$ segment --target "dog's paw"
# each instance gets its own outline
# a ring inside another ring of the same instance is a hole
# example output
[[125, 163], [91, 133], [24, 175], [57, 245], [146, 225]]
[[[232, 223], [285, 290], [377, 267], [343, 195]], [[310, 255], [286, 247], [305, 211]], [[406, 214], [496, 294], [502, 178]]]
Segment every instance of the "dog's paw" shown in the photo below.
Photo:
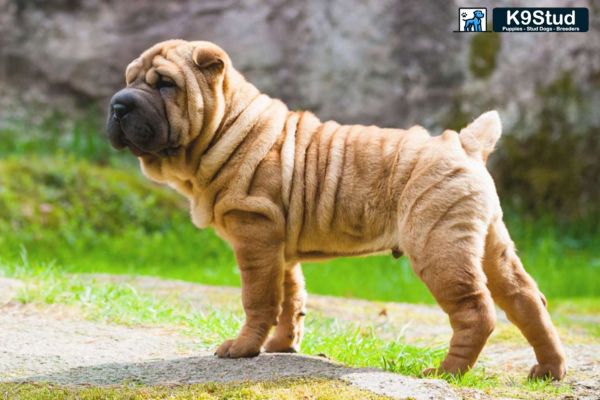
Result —
[[298, 344], [294, 344], [289, 340], [283, 340], [278, 337], [271, 337], [265, 345], [265, 351], [269, 353], [296, 353], [300, 350]]
[[214, 354], [221, 358], [234, 358], [253, 357], [257, 356], [260, 352], [260, 345], [259, 345], [238, 339], [234, 340], [227, 340], [221, 344]]
[[557, 381], [562, 380], [566, 373], [566, 368], [563, 362], [556, 364], [537, 364], [532, 367], [529, 374], [528, 379], [545, 379], [550, 378]]

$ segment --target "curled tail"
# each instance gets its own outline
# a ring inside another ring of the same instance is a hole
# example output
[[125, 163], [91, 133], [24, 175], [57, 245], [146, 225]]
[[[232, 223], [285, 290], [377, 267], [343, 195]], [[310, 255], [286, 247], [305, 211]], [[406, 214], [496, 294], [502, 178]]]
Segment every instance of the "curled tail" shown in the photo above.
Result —
[[460, 131], [460, 140], [463, 147], [470, 156], [480, 158], [486, 163], [488, 157], [493, 151], [496, 144], [501, 135], [502, 128], [500, 118], [497, 111], [488, 111], [480, 116]]

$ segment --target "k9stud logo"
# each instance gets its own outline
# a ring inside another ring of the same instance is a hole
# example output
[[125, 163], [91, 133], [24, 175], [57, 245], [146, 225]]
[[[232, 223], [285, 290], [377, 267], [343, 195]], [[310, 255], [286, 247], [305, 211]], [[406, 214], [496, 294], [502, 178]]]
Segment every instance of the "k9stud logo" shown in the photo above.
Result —
[[487, 31], [487, 9], [483, 7], [477, 8], [459, 8], [458, 17], [458, 32], [478, 32]]
[[[560, 8], [556, 7], [540, 7], [536, 8], [526, 7], [515, 7], [511, 8], [497, 7], [492, 10], [493, 32], [587, 32], [589, 28], [589, 9], [581, 7]], [[487, 28], [487, 9], [483, 7], [472, 7], [468, 8], [460, 7], [458, 11], [458, 29], [454, 32], [491, 32]]]

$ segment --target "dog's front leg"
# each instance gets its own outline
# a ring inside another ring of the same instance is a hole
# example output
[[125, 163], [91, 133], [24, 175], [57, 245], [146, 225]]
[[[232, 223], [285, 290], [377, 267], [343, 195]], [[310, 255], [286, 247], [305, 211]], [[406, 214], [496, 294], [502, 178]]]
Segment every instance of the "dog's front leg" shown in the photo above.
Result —
[[241, 273], [242, 299], [246, 320], [237, 338], [233, 340], [227, 340], [217, 349], [216, 356], [229, 358], [250, 357], [258, 355], [273, 325], [277, 325], [277, 318], [281, 311], [283, 284], [284, 260], [283, 235], [269, 219], [259, 214], [240, 211], [230, 211], [224, 217], [225, 231], [234, 249]]
[[265, 348], [266, 352], [299, 352], [303, 334], [303, 325], [305, 313], [306, 293], [304, 279], [300, 263], [296, 263], [290, 266], [287, 266], [284, 279], [284, 299], [282, 305], [282, 311], [279, 317], [279, 322], [273, 334], [266, 343]]

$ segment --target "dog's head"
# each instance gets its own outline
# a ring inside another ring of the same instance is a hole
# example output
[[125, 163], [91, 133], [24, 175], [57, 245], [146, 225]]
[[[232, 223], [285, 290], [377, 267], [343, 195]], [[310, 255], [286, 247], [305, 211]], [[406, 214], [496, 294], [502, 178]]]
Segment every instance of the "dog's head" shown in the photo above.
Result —
[[146, 51], [138, 58], [129, 64], [126, 70], [126, 87], [115, 94], [110, 101], [107, 129], [107, 134], [113, 146], [118, 149], [127, 147], [137, 156], [150, 155], [166, 157], [180, 149], [184, 148], [201, 135], [211, 136], [217, 128], [223, 117], [225, 103], [223, 86], [231, 64], [228, 56], [221, 48], [211, 42], [172, 40], [157, 44]]
[[480, 19], [484, 17], [484, 13], [480, 10], [476, 10], [475, 12], [474, 10], [474, 17]]

